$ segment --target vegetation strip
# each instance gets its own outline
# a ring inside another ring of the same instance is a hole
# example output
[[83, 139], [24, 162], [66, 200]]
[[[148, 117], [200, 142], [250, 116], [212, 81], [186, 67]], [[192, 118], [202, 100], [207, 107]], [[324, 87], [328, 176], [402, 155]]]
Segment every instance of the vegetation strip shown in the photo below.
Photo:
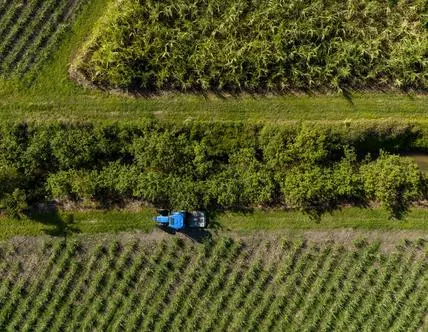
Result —
[[54, 124], [44, 125], [21, 123], [0, 128], [0, 159], [3, 163], [0, 168], [0, 209], [13, 217], [18, 217], [27, 209], [50, 200], [66, 205], [70, 203], [83, 208], [104, 208], [121, 206], [126, 202], [133, 201], [165, 208], [182, 209], [205, 209], [210, 211], [250, 209], [254, 207], [283, 207], [302, 211], [315, 218], [346, 205], [366, 206], [374, 202], [383, 206], [394, 219], [403, 217], [412, 203], [427, 198], [426, 179], [412, 159], [390, 154], [382, 149], [397, 153], [418, 143], [419, 130], [411, 125], [396, 128], [395, 124], [356, 126], [328, 126], [308, 124], [284, 126], [241, 123], [233, 123], [212, 125], [203, 123], [171, 124], [154, 121], [146, 121], [136, 125]]
[[[135, 235], [128, 234], [128, 239], [109, 244], [105, 237], [80, 237], [78, 248], [76, 240], [70, 241], [64, 246], [64, 240], [46, 239], [30, 243], [27, 249], [37, 255], [39, 262], [32, 270], [26, 268], [33, 257], [11, 252], [9, 257], [0, 258], [8, 262], [14, 261], [15, 268], [5, 270], [0, 289], [2, 305], [0, 313], [0, 325], [8, 329], [20, 328], [41, 331], [48, 325], [58, 330], [72, 331], [76, 328], [143, 329], [178, 331], [183, 326], [217, 330], [242, 327], [257, 330], [268, 328], [290, 328], [298, 326], [305, 331], [324, 330], [346, 326], [355, 330], [385, 328], [399, 326], [421, 328], [424, 323], [422, 318], [428, 309], [423, 293], [428, 288], [426, 246], [425, 240], [402, 242], [401, 247], [380, 251], [380, 244], [360, 241], [343, 245], [333, 242], [298, 241], [278, 238], [248, 238], [238, 242], [229, 238], [222, 238], [199, 244], [182, 238], [171, 241], [140, 239]], [[47, 241], [54, 244], [50, 254], [39, 249]], [[13, 241], [0, 243], [1, 250], [7, 252]], [[198, 309], [193, 313], [191, 309], [204, 305], [209, 309], [205, 313]], [[369, 312], [377, 312], [376, 316], [366, 317]], [[365, 309], [361, 313], [354, 310], [361, 306]], [[416, 319], [409, 322], [409, 314]]]
[[322, 2], [268, 1], [249, 2], [242, 0], [230, 1], [226, 4], [220, 0], [198, 1], [179, 0], [159, 2], [148, 0], [142, 1], [129, 0], [125, 1], [113, 1], [99, 22], [74, 65], [88, 81], [100, 86], [148, 92], [160, 90], [211, 90], [242, 91], [339, 90], [353, 88], [370, 88], [389, 87], [424, 89], [428, 87], [427, 77], [424, 72], [427, 62], [425, 54], [427, 35], [424, 18], [425, 8], [423, 2], [390, 2], [383, 0], [367, 3], [363, 1]]

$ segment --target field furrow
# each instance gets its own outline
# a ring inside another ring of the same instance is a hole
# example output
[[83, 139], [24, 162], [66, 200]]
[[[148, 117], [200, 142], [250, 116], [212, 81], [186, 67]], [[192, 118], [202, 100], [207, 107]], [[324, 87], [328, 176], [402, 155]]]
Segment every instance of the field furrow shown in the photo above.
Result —
[[12, 0], [0, 7], [0, 71], [3, 76], [6, 77], [16, 74], [22, 77], [28, 74], [30, 71], [40, 69], [48, 60], [60, 43], [65, 30], [69, 27], [74, 18], [74, 14], [85, 0], [30, 0], [26, 1]]
[[99, 244], [80, 239], [66, 243], [62, 240], [54, 240], [46, 249], [32, 250], [38, 253], [38, 263], [31, 266], [31, 255], [22, 255], [8, 247], [0, 248], [0, 264], [4, 270], [0, 285], [0, 329], [11, 331], [80, 331], [225, 331], [234, 330], [263, 331], [272, 330], [295, 331], [317, 331], [338, 330], [357, 331], [390, 330], [394, 331], [421, 330], [425, 323], [428, 310], [426, 295], [428, 288], [426, 248], [421, 243], [407, 241], [406, 247], [382, 250], [379, 242], [364, 242], [346, 246], [333, 242], [317, 242], [276, 238], [254, 240], [220, 237], [202, 244], [185, 239], [142, 241], [138, 238]]

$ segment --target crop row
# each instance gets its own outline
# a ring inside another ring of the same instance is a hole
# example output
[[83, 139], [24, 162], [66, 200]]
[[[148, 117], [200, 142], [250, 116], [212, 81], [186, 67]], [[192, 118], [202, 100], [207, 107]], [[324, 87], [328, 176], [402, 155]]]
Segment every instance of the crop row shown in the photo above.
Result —
[[412, 244], [392, 252], [381, 252], [376, 244], [347, 248], [333, 243], [321, 244], [273, 239], [257, 243], [236, 242], [225, 238], [199, 245], [182, 240], [144, 244], [136, 242], [121, 243], [115, 242], [108, 246], [102, 245], [84, 248], [84, 244], [73, 241], [66, 244], [56, 239], [53, 248], [40, 259], [42, 263], [32, 271], [24, 270], [26, 257], [21, 257], [11, 265], [0, 283], [0, 325], [2, 329], [42, 331], [49, 327], [56, 331], [91, 330], [162, 331], [243, 329], [252, 331], [277, 329], [310, 331], [343, 330], [416, 330], [422, 328], [428, 307], [425, 294], [428, 290], [427, 265], [426, 255], [420, 245]]
[[54, 48], [58, 46], [60, 39], [71, 20], [75, 11], [82, 1], [78, 0], [46, 0], [48, 1], [34, 0], [24, 1], [14, 0], [0, 8], [0, 73], [6, 77], [12, 74], [17, 74], [21, 76], [35, 71], [46, 62]]
[[297, 1], [292, 0], [272, 1], [265, 0], [257, 1], [235, 0], [226, 2], [219, 0], [169, 0], [160, 2], [152, 0], [127, 0], [114, 2], [105, 15], [76, 65], [89, 81], [99, 85], [130, 90], [215, 90], [263, 92], [267, 90], [281, 91], [317, 89], [322, 91], [355, 88], [373, 88], [386, 87], [426, 89], [428, 85], [426, 51], [427, 47], [426, 6], [424, 1], [353, 0], [339, 1]]

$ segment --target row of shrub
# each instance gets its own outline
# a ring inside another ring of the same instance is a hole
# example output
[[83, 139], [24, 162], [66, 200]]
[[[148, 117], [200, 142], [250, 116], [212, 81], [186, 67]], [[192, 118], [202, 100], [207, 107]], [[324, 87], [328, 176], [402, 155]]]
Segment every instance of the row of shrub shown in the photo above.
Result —
[[411, 202], [422, 198], [424, 194], [424, 179], [413, 160], [388, 154], [405, 150], [419, 139], [420, 130], [413, 125], [387, 122], [328, 125], [303, 124], [299, 125], [266, 125], [242, 123], [199, 123], [173, 124], [148, 121], [137, 124], [28, 124], [26, 123], [0, 125], [0, 207], [14, 213], [30, 205], [51, 200], [76, 203], [88, 206], [109, 206], [135, 200], [160, 207], [183, 209], [241, 209], [278, 206], [299, 209], [315, 216], [344, 204], [366, 205], [374, 201], [381, 202], [396, 218], [405, 212]]

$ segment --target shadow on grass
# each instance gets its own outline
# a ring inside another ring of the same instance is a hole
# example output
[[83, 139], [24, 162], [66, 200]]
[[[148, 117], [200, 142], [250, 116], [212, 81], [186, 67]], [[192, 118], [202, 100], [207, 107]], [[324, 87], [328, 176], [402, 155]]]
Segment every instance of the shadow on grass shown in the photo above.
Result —
[[346, 88], [342, 88], [342, 95], [345, 99], [351, 106], [355, 106], [353, 99], [352, 92], [351, 90]]
[[45, 234], [52, 236], [59, 237], [63, 237], [66, 242], [67, 237], [75, 233], [80, 233], [80, 229], [78, 229], [75, 225], [74, 215], [70, 213], [63, 216], [60, 215], [58, 210], [55, 207], [45, 212], [31, 212], [27, 214], [27, 217], [32, 220], [38, 222], [47, 226], [54, 226], [43, 230]]

